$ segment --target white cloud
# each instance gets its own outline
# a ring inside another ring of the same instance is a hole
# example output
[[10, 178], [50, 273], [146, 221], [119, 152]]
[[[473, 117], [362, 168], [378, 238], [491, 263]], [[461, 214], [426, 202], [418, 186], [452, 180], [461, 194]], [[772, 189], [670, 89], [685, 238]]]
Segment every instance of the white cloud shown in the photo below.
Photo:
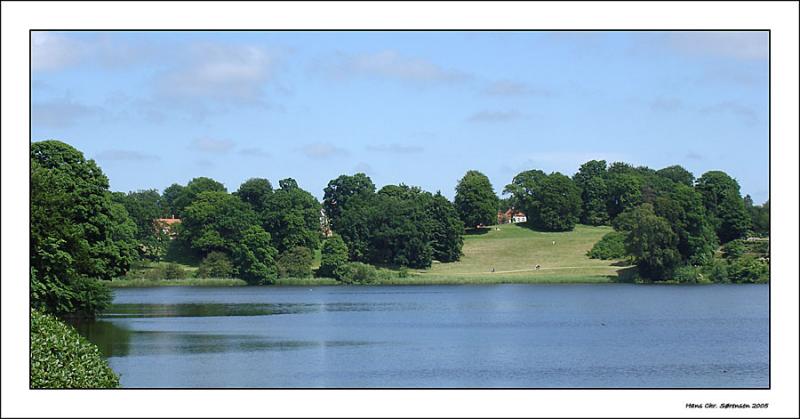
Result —
[[507, 111], [480, 111], [473, 114], [468, 117], [466, 121], [478, 123], [490, 123], [507, 122], [519, 119], [524, 116], [521, 112], [514, 110]]
[[75, 101], [68, 97], [65, 98], [31, 104], [31, 122], [33, 126], [40, 126], [60, 128], [73, 125], [82, 119], [99, 116], [103, 113], [102, 109], [97, 107], [85, 105]]
[[491, 96], [538, 96], [547, 97], [552, 95], [551, 90], [540, 88], [536, 88], [525, 83], [517, 81], [507, 80], [499, 80], [489, 84], [483, 91], [483, 94]]
[[315, 143], [306, 145], [299, 150], [308, 157], [318, 159], [322, 159], [340, 155], [344, 155], [348, 154], [346, 150], [329, 143]]
[[82, 43], [55, 33], [39, 31], [35, 31], [31, 33], [31, 67], [33, 71], [45, 70], [58, 70], [78, 62], [86, 54], [86, 48]]
[[718, 56], [732, 58], [750, 60], [760, 60], [767, 59], [769, 55], [769, 34], [764, 31], [704, 31], [700, 32], [669, 32], [669, 44], [679, 50], [690, 54]]
[[254, 157], [265, 158], [271, 157], [270, 153], [264, 150], [259, 147], [251, 147], [249, 148], [244, 148], [239, 151], [239, 154], [250, 157]]
[[461, 72], [444, 68], [426, 59], [405, 56], [393, 50], [384, 50], [379, 52], [352, 55], [341, 53], [332, 61], [322, 66], [332, 76], [338, 78], [347, 78], [355, 76], [362, 76], [383, 78], [406, 82], [425, 83], [449, 83], [463, 81], [471, 76]]
[[96, 155], [96, 159], [101, 160], [128, 161], [136, 161], [161, 160], [158, 156], [131, 150], [111, 149], [100, 152]]
[[226, 153], [235, 147], [235, 143], [230, 140], [224, 139], [202, 138], [198, 138], [191, 142], [188, 148], [196, 151], [212, 153]]
[[758, 116], [755, 110], [745, 105], [731, 101], [724, 101], [710, 106], [703, 107], [699, 111], [704, 114], [727, 114], [732, 116], [747, 124], [752, 124], [758, 121]]
[[393, 143], [391, 144], [375, 144], [367, 145], [366, 148], [369, 151], [379, 152], [383, 152], [395, 154], [408, 154], [419, 153], [425, 150], [422, 146], [408, 145]]

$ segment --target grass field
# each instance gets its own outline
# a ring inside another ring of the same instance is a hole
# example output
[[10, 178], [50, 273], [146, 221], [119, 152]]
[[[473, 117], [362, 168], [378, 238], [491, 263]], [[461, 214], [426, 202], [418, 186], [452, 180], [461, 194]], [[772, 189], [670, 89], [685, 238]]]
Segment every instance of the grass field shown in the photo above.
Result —
[[460, 261], [446, 264], [435, 262], [430, 269], [413, 271], [414, 275], [409, 278], [398, 278], [397, 283], [504, 283], [609, 282], [615, 279], [621, 267], [613, 264], [617, 261], [590, 260], [585, 254], [605, 234], [612, 231], [611, 227], [577, 225], [573, 231], [553, 233], [535, 231], [513, 224], [488, 227], [475, 234], [469, 234], [464, 237], [463, 255]]

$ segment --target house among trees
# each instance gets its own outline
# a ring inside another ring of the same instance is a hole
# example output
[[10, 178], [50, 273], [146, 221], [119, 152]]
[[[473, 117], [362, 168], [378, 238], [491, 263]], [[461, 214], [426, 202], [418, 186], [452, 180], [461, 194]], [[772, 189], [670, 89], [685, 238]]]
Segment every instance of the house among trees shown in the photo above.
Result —
[[320, 209], [320, 226], [322, 233], [324, 237], [330, 237], [334, 234], [330, 226], [330, 221], [325, 212], [324, 209]]
[[157, 232], [160, 228], [160, 232], [167, 235], [171, 238], [175, 237], [177, 233], [177, 225], [181, 223], [181, 219], [172, 217], [170, 218], [161, 218], [154, 220], [155, 228], [156, 226]]
[[505, 212], [498, 210], [497, 217], [497, 224], [519, 223], [527, 221], [527, 216], [523, 212], [516, 210], [512, 208], [508, 208]]

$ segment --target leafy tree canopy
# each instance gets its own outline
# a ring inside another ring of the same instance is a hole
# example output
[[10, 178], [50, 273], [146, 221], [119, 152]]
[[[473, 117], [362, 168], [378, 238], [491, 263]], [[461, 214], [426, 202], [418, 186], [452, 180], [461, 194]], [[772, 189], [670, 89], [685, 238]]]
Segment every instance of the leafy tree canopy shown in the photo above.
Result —
[[485, 175], [478, 171], [470, 170], [464, 176], [458, 183], [456, 187], [455, 205], [461, 219], [465, 226], [470, 227], [475, 227], [479, 225], [492, 225], [496, 223], [496, 219], [498, 208], [498, 199], [489, 180]]

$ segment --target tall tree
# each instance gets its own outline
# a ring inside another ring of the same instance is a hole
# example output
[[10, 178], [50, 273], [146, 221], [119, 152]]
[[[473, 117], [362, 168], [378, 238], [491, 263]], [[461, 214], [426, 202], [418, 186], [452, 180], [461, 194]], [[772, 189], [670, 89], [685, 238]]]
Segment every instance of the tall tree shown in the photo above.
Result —
[[186, 187], [181, 190], [179, 195], [174, 199], [173, 203], [176, 214], [181, 218], [184, 214], [185, 208], [192, 204], [202, 192], [223, 192], [227, 193], [227, 190], [223, 184], [207, 177], [198, 177], [191, 180]]
[[136, 227], [123, 206], [113, 202], [106, 177], [93, 160], [86, 160], [81, 152], [66, 143], [50, 140], [31, 144], [31, 219], [30, 224], [31, 304], [60, 315], [74, 314], [92, 316], [110, 303], [110, 290], [95, 279], [109, 280], [125, 274], [136, 257], [135, 242]]
[[750, 226], [750, 217], [745, 207], [744, 201], [741, 196], [738, 182], [722, 171], [708, 171], [697, 180], [696, 188], [703, 197], [703, 202], [709, 214], [720, 242], [725, 243], [745, 236]]
[[465, 226], [470, 227], [476, 227], [479, 225], [491, 225], [496, 223], [496, 216], [498, 209], [498, 199], [489, 180], [485, 175], [478, 171], [470, 170], [464, 176], [458, 183], [456, 187], [455, 205], [461, 219]]
[[127, 212], [136, 225], [137, 229], [136, 239], [139, 243], [138, 248], [141, 256], [150, 259], [159, 260], [165, 255], [170, 237], [155, 225], [155, 220], [162, 217], [164, 213], [161, 196], [155, 188], [150, 190], [142, 190], [126, 194], [118, 192], [112, 194], [114, 201], [124, 206]]
[[[607, 207], [609, 218], [612, 220], [624, 211], [635, 207], [642, 202], [641, 185], [641, 180], [635, 173], [628, 171], [612, 171], [610, 167], [607, 177], [604, 180], [606, 185], [608, 194]], [[612, 168], [616, 167], [612, 164]]]
[[680, 253], [684, 261], [694, 265], [703, 265], [710, 262], [717, 247], [717, 238], [703, 204], [702, 197], [697, 191], [683, 183], [675, 183], [672, 191], [667, 195], [657, 197], [653, 205], [655, 213], [668, 221], [678, 238], [677, 249]]
[[427, 211], [432, 220], [431, 227], [430, 237], [433, 254], [433, 258], [441, 262], [451, 262], [459, 260], [462, 254], [464, 225], [460, 219], [454, 205], [438, 191], [432, 198], [427, 206]]
[[176, 183], [174, 183], [165, 189], [162, 194], [162, 209], [163, 211], [161, 216], [165, 218], [172, 218], [178, 216], [178, 208], [176, 204], [176, 201], [186, 187]]
[[329, 182], [324, 191], [323, 208], [333, 231], [339, 234], [348, 249], [350, 260], [366, 261], [369, 244], [371, 214], [374, 206], [375, 192], [375, 186], [370, 178], [361, 172], [351, 176], [343, 175]]
[[770, 217], [769, 200], [760, 206], [754, 205], [751, 197], [748, 194], [745, 198], [745, 205], [746, 209], [750, 215], [752, 231], [756, 234], [763, 236], [769, 236], [770, 230]]
[[384, 264], [400, 266], [408, 266], [416, 268], [425, 268], [431, 265], [433, 254], [430, 237], [433, 221], [426, 211], [426, 207], [431, 198], [430, 193], [424, 193], [418, 188], [413, 188], [403, 185], [387, 185], [379, 191], [376, 197], [374, 210], [371, 214], [369, 248], [369, 261], [375, 264]]
[[280, 188], [271, 194], [264, 200], [261, 213], [262, 227], [271, 234], [274, 245], [280, 252], [284, 252], [295, 247], [305, 247], [313, 250], [319, 247], [321, 231], [320, 222], [320, 213], [321, 205], [313, 195], [299, 187], [294, 179], [289, 178], [279, 181]]
[[535, 205], [531, 208], [525, 210], [530, 222], [538, 228], [547, 231], [567, 231], [572, 230], [578, 221], [581, 208], [580, 190], [569, 177], [556, 172], [549, 175], [541, 181], [534, 196]]
[[607, 223], [609, 219], [606, 204], [608, 200], [608, 189], [604, 179], [607, 174], [606, 160], [592, 160], [580, 166], [579, 171], [572, 177], [575, 183], [581, 191], [581, 212], [580, 219], [582, 223], [590, 225], [602, 225]]
[[358, 173], [352, 176], [342, 175], [335, 179], [330, 181], [324, 190], [323, 207], [326, 214], [330, 221], [332, 229], [336, 230], [339, 221], [344, 210], [351, 199], [356, 199], [361, 201], [368, 200], [375, 192], [375, 186], [371, 179], [363, 173]]
[[262, 178], [251, 178], [241, 184], [238, 190], [234, 194], [247, 203], [258, 213], [262, 212], [265, 206], [267, 200], [273, 192], [273, 188], [269, 180]]
[[677, 183], [683, 184], [687, 186], [692, 187], [695, 179], [693, 174], [681, 166], [679, 165], [673, 165], [661, 169], [657, 171], [658, 175], [665, 177]]
[[630, 211], [630, 230], [627, 235], [625, 241], [626, 252], [633, 257], [641, 275], [646, 278], [657, 280], [669, 279], [674, 271], [681, 261], [681, 256], [677, 249], [678, 238], [671, 228], [669, 222], [665, 219], [656, 215], [651, 204], [646, 203]]
[[528, 170], [518, 174], [513, 178], [512, 183], [505, 186], [502, 194], [511, 194], [510, 201], [513, 208], [525, 211], [531, 211], [535, 204], [535, 195], [539, 185], [547, 176], [542, 170]]

